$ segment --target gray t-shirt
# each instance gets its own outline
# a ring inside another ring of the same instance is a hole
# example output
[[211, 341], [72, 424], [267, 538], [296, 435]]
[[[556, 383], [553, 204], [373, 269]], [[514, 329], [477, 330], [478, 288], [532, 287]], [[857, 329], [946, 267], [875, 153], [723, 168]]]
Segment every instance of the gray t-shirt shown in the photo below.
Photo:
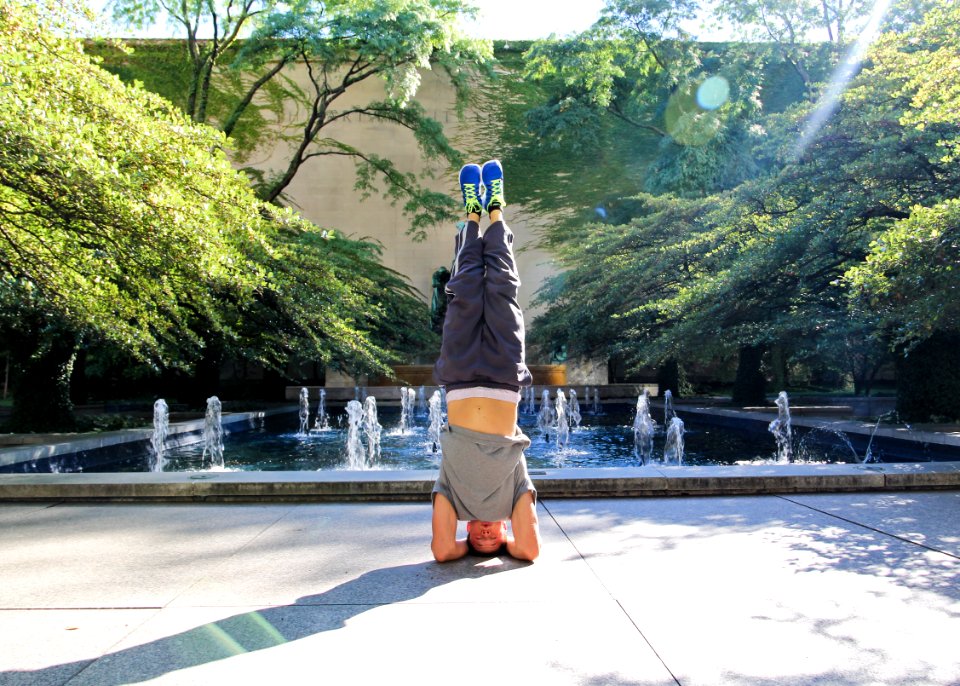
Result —
[[441, 493], [451, 502], [460, 521], [478, 520], [493, 521], [510, 519], [516, 501], [529, 490], [536, 500], [536, 490], [529, 476], [523, 451], [530, 445], [530, 439], [518, 429], [512, 438], [473, 431], [457, 426], [447, 425], [441, 433], [440, 439], [442, 458], [439, 475], [433, 489], [434, 494]]

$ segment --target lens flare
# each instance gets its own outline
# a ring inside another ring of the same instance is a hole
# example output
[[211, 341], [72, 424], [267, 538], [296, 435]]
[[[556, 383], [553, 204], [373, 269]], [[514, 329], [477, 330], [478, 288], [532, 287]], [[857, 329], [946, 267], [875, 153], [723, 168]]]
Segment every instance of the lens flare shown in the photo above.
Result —
[[729, 82], [723, 76], [712, 76], [704, 80], [697, 89], [696, 98], [697, 104], [702, 108], [706, 110], [714, 110], [726, 103], [729, 98], [730, 90]]
[[[721, 77], [710, 77], [701, 82], [690, 81], [680, 86], [669, 98], [664, 116], [666, 130], [675, 142], [681, 145], [695, 147], [705, 145], [718, 134], [722, 126], [722, 119], [718, 109], [729, 96], [729, 84]], [[711, 107], [704, 107], [701, 103], [701, 87], [709, 81], [711, 82], [704, 92], [704, 99]], [[723, 85], [726, 85], [726, 93], [723, 93]], [[720, 83], [711, 79], [720, 79]]]

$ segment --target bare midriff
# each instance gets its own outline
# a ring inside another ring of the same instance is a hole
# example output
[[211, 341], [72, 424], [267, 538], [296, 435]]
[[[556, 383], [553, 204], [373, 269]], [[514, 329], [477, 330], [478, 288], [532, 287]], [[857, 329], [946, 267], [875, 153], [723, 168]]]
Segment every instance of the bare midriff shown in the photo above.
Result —
[[448, 402], [447, 412], [448, 424], [479, 432], [510, 437], [515, 436], [517, 421], [517, 403], [489, 398], [476, 397], [457, 400]]

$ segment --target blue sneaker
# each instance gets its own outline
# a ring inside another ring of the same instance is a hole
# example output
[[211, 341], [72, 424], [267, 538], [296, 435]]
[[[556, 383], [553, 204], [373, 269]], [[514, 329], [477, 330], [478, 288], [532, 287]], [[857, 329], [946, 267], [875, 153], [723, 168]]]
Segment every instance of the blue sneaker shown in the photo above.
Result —
[[498, 209], [505, 207], [503, 184], [504, 178], [503, 169], [499, 160], [490, 160], [484, 164], [481, 172], [481, 176], [485, 191], [482, 206], [489, 212], [491, 207]]
[[459, 180], [462, 193], [465, 211], [470, 213], [482, 214], [482, 208], [480, 197], [481, 169], [479, 165], [475, 164], [467, 164], [461, 168], [459, 175]]

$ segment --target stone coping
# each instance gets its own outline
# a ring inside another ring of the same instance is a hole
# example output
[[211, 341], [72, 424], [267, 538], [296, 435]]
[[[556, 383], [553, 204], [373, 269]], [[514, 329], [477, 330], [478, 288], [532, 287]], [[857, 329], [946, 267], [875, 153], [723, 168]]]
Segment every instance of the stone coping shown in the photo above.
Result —
[[[0, 474], [0, 501], [138, 501], [147, 502], [428, 501], [437, 470], [401, 471], [340, 471], [320, 472], [228, 472], [21, 474]], [[849, 464], [784, 464], [668, 467], [651, 465], [642, 467], [530, 470], [541, 498], [740, 495], [928, 489], [960, 489], [960, 462]]]

